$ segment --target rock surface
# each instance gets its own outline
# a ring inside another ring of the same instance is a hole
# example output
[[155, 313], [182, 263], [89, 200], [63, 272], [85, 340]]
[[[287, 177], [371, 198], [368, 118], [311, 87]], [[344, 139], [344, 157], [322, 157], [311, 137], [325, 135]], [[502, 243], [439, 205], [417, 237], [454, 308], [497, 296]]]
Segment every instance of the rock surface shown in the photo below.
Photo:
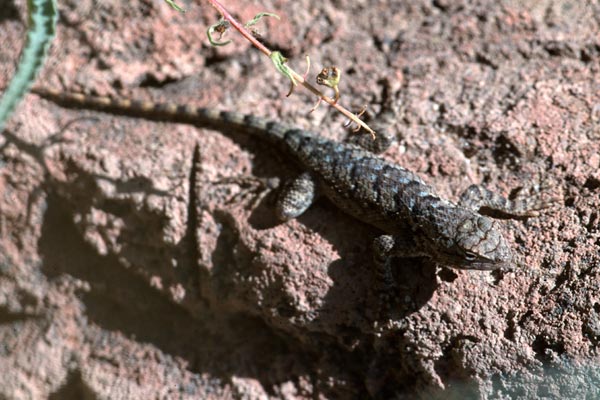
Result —
[[[376, 321], [370, 244], [377, 231], [350, 218], [322, 200], [299, 219], [281, 225], [274, 220], [272, 178], [286, 179], [297, 173], [275, 150], [253, 139], [173, 124], [60, 107], [28, 94], [0, 141], [0, 398], [251, 398], [514, 398], [599, 396], [597, 364], [600, 335], [600, 28], [600, 5], [579, 1], [344, 1], [330, 2], [266, 0], [262, 2], [227, 1], [226, 6], [244, 22], [262, 10], [277, 12], [283, 20], [265, 18], [258, 26], [267, 45], [283, 52], [300, 71], [308, 53], [315, 75], [322, 66], [337, 65], [342, 69], [341, 103], [356, 111], [366, 104], [373, 120], [382, 110], [397, 113], [392, 129], [399, 141], [385, 156], [423, 175], [443, 195], [455, 200], [470, 183], [482, 183], [507, 196], [544, 184], [561, 195], [552, 211], [538, 218], [505, 222], [506, 232], [523, 264], [511, 272], [460, 271], [422, 259], [395, 260], [399, 304], [385, 321]], [[218, 17], [207, 4], [190, 4], [188, 14], [177, 14], [160, 1], [134, 0], [130, 2], [60, 1], [61, 22], [49, 59], [38, 81], [39, 85], [105, 95], [176, 102], [242, 111], [289, 122], [341, 141], [343, 117], [323, 105], [309, 115], [315, 100], [299, 89], [287, 99], [288, 84], [257, 51], [231, 31], [232, 45], [212, 49], [204, 32]], [[15, 68], [25, 33], [25, 0], [10, 0], [0, 11], [0, 87], [5, 87]]]

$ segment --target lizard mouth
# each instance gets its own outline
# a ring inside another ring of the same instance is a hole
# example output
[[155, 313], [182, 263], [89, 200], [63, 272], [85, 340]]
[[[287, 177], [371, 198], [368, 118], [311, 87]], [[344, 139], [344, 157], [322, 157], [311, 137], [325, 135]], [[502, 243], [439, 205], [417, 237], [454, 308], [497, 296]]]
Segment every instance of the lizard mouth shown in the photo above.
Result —
[[471, 269], [480, 270], [495, 270], [506, 269], [511, 266], [510, 265], [510, 264], [502, 262], [499, 263], [495, 262], [475, 262], [468, 266], [467, 268]]
[[514, 265], [512, 263], [504, 261], [485, 260], [478, 260], [465, 263], [466, 262], [459, 263], [454, 266], [458, 269], [473, 270], [491, 271], [494, 270], [509, 270], [514, 269]]

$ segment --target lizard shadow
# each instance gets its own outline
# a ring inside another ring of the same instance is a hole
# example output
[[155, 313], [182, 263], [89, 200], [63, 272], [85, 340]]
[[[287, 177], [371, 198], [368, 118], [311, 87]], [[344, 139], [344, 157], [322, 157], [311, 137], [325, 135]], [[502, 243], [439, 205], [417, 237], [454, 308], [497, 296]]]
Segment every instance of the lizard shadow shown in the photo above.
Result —
[[[92, 203], [110, 213], [124, 217], [132, 213], [131, 207], [124, 203], [105, 201], [101, 204], [90, 202], [97, 192], [95, 180], [110, 180], [121, 193], [143, 192], [156, 195], [168, 194], [153, 187], [151, 181], [142, 178], [116, 182], [107, 177], [78, 170], [74, 164], [67, 162], [67, 170], [78, 177], [71, 183], [77, 190], [53, 178], [44, 153], [45, 148], [55, 143], [62, 135], [58, 135], [42, 145], [36, 145], [25, 142], [11, 132], [4, 131], [8, 144], [12, 144], [39, 163], [44, 173], [38, 196], [45, 194], [45, 209], [39, 222], [41, 229], [37, 245], [41, 259], [40, 270], [50, 281], [75, 279], [86, 283], [86, 289], [80, 288], [73, 293], [81, 303], [84, 319], [97, 328], [90, 338], [101, 342], [105, 338], [111, 337], [114, 359], [118, 360], [118, 354], [138, 354], [138, 343], [150, 343], [168, 356], [162, 362], [169, 366], [170, 356], [185, 360], [187, 370], [228, 380], [232, 377], [246, 377], [259, 380], [267, 389], [279, 381], [284, 381], [311, 373], [307, 367], [319, 359], [303, 350], [304, 346], [295, 339], [279, 334], [261, 319], [246, 313], [211, 308], [200, 301], [193, 311], [179, 305], [148, 283], [143, 265], [149, 266], [147, 272], [167, 282], [177, 277], [151, 267], [168, 264], [165, 260], [177, 258], [179, 267], [179, 280], [190, 293], [194, 292], [197, 275], [194, 253], [190, 254], [191, 231], [178, 244], [154, 242], [155, 252], [148, 257], [133, 257], [144, 252], [153, 252], [152, 248], [122, 248], [129, 267], [124, 267], [123, 258], [111, 253], [102, 254], [84, 238], [80, 228], [74, 223], [76, 212], [90, 208]], [[124, 218], [126, 230], [141, 226], [147, 231], [157, 230], [161, 226], [160, 215], [142, 214], [140, 218]], [[80, 375], [79, 366], [74, 366], [72, 379], [56, 395], [72, 390], [82, 393], [88, 393], [86, 382]], [[281, 372], [279, 364], [284, 354], [291, 355], [297, 360], [304, 360], [285, 372]], [[142, 363], [146, 361], [133, 356], [130, 361]], [[200, 398], [203, 392], [191, 393]]]
[[[93, 246], [86, 242], [75, 225], [68, 205], [56, 194], [50, 192], [47, 198], [47, 208], [42, 222], [41, 235], [38, 243], [42, 259], [41, 272], [52, 281], [67, 275], [88, 283], [88, 288], [75, 293], [83, 306], [84, 318], [99, 329], [96, 340], [111, 336], [112, 357], [117, 360], [120, 353], [137, 354], [139, 343], [149, 343], [168, 356], [160, 362], [169, 366], [169, 357], [175, 357], [185, 360], [186, 370], [219, 378], [228, 381], [232, 377], [246, 377], [259, 380], [265, 387], [310, 372], [305, 368], [312, 363], [312, 356], [303, 350], [304, 346], [292, 337], [280, 335], [259, 318], [250, 315], [200, 303], [191, 311], [174, 302], [165, 295], [149, 285], [146, 278], [133, 268], [124, 268], [118, 256], [112, 254], [100, 255]], [[282, 355], [291, 355], [298, 360], [304, 360], [285, 372], [280, 371]], [[181, 242], [169, 251], [173, 254], [182, 251], [189, 243]], [[194, 265], [181, 263], [180, 268], [194, 271]], [[141, 359], [135, 361], [135, 356], [130, 356], [132, 362], [145, 362]], [[202, 398], [202, 392], [191, 394]]]
[[[316, 232], [331, 244], [340, 257], [328, 265], [328, 274], [333, 283], [323, 300], [322, 318], [333, 315], [357, 313], [369, 320], [384, 318], [400, 319], [417, 311], [430, 300], [437, 287], [435, 263], [423, 258], [392, 258], [391, 263], [395, 286], [390, 292], [390, 304], [382, 304], [379, 279], [373, 261], [372, 240], [382, 233], [375, 228], [356, 220], [333, 207], [325, 201], [317, 203], [316, 207], [299, 218], [300, 222]], [[323, 224], [322, 220], [335, 221], [336, 226], [332, 227], [327, 224]], [[383, 316], [380, 310], [388, 310]]]
[[[437, 287], [435, 263], [427, 259], [419, 258], [393, 258], [392, 263], [395, 287], [392, 293], [392, 302], [387, 305], [382, 304], [377, 288], [379, 284], [373, 261], [372, 240], [383, 232], [348, 215], [335, 207], [329, 200], [321, 196], [306, 212], [296, 218], [298, 222], [330, 243], [340, 257], [328, 265], [328, 274], [334, 283], [323, 299], [321, 318], [317, 323], [327, 323], [326, 319], [336, 315], [351, 313], [357, 310], [369, 319], [377, 319], [378, 310], [386, 307], [389, 311], [389, 318], [400, 319], [418, 310], [430, 300]], [[250, 212], [248, 222], [253, 229], [260, 230], [270, 229], [284, 223], [277, 219], [273, 208], [281, 188], [277, 187], [262, 198]], [[274, 157], [266, 159], [258, 158], [252, 169], [252, 175], [264, 178], [271, 177], [273, 171], [279, 171], [278, 175], [282, 182], [300, 172], [296, 169], [286, 165], [281, 154], [275, 153]], [[266, 149], [265, 145], [234, 134], [230, 136], [240, 145], [255, 154], [267, 153], [274, 154], [273, 149]]]

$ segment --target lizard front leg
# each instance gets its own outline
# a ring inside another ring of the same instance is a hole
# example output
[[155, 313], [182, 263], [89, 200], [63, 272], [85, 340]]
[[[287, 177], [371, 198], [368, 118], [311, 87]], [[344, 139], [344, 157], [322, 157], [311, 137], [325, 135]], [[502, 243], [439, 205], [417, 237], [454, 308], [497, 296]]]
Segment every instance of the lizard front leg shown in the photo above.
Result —
[[395, 282], [393, 276], [391, 268], [391, 260], [395, 257], [418, 257], [429, 256], [415, 240], [412, 232], [406, 234], [386, 235], [388, 234], [381, 235], [375, 238], [372, 245], [373, 259], [376, 271], [376, 277], [378, 284], [379, 297], [382, 304], [389, 304], [392, 292], [395, 286]]
[[317, 196], [316, 182], [310, 173], [305, 172], [294, 179], [286, 183], [282, 189], [275, 209], [276, 216], [282, 221], [287, 221], [296, 218], [305, 212], [313, 203]]

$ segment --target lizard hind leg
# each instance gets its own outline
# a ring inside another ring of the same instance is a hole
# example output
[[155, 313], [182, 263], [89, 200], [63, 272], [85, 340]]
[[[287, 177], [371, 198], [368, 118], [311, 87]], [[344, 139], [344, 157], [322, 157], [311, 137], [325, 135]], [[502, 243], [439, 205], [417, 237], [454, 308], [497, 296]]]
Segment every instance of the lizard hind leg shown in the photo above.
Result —
[[390, 290], [394, 288], [394, 281], [391, 269], [391, 259], [393, 255], [395, 246], [395, 238], [391, 235], [382, 235], [375, 238], [373, 242], [373, 261], [375, 265], [379, 289], [384, 296], [388, 294]]
[[316, 181], [309, 173], [305, 172], [294, 179], [286, 183], [283, 187], [276, 205], [275, 212], [277, 217], [282, 221], [287, 221], [296, 218], [305, 212], [313, 203], [317, 196]]
[[481, 186], [477, 185], [472, 185], [463, 192], [459, 201], [459, 205], [472, 210], [478, 212], [482, 209], [488, 209], [495, 213], [499, 213], [500, 217], [509, 218], [513, 218], [534, 217], [539, 215], [541, 211], [550, 207], [554, 201], [553, 199], [545, 200], [539, 195], [520, 196], [513, 200], [508, 199]]

